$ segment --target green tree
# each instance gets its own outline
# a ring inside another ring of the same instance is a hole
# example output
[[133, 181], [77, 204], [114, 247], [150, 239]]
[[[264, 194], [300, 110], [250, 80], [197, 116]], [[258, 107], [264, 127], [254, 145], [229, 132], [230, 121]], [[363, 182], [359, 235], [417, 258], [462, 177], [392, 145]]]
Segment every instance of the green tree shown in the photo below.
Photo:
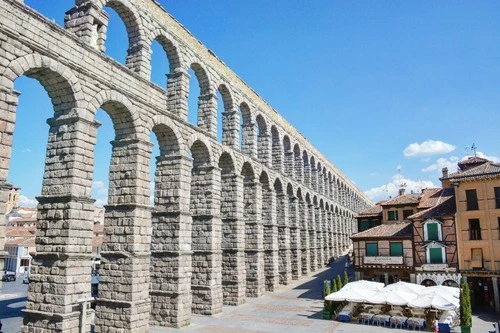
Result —
[[470, 327], [472, 326], [471, 318], [471, 314], [472, 308], [471, 310], [470, 290], [467, 282], [463, 281], [462, 281], [461, 285], [460, 294], [460, 318], [461, 326]]
[[332, 292], [337, 292], [339, 290], [337, 284], [335, 277], [333, 280], [332, 278]]
[[337, 282], [337, 286], [339, 290], [343, 287], [342, 281], [340, 275], [337, 275], [337, 279], [336, 277]]
[[344, 277], [343, 284], [344, 286], [349, 282], [348, 275], [347, 271], [344, 271]]
[[331, 292], [330, 287], [330, 281], [326, 280], [324, 282], [324, 296], [328, 296]]

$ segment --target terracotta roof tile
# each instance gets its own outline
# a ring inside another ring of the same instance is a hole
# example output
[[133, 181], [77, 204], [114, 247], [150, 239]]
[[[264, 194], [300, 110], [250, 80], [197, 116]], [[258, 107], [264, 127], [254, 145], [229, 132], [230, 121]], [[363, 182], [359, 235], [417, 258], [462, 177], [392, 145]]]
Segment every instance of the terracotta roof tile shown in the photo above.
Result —
[[397, 222], [395, 223], [386, 223], [369, 229], [358, 233], [350, 237], [353, 239], [368, 238], [398, 237], [412, 236], [412, 223], [408, 222]]
[[500, 164], [488, 161], [481, 164], [464, 170], [460, 170], [456, 172], [451, 174], [448, 177], [440, 179], [447, 179], [452, 182], [459, 181], [469, 181], [487, 179], [496, 178], [500, 177]]
[[375, 205], [366, 209], [358, 214], [358, 217], [372, 217], [381, 216], [382, 214], [382, 206], [381, 206], [378, 204]]
[[[449, 216], [454, 215], [456, 211], [456, 207], [454, 193], [454, 188], [444, 188], [442, 189], [437, 189], [439, 191], [435, 191], [436, 189], [432, 189], [428, 191], [424, 191], [421, 202], [424, 201], [425, 204], [421, 206], [425, 209], [414, 214], [408, 217], [409, 219], [426, 218]], [[421, 207], [419, 204], [419, 208]]]
[[380, 204], [383, 206], [408, 205], [409, 204], [411, 205], [415, 205], [419, 203], [418, 196], [417, 196], [413, 194], [409, 195], [403, 194], [404, 195], [399, 195]]

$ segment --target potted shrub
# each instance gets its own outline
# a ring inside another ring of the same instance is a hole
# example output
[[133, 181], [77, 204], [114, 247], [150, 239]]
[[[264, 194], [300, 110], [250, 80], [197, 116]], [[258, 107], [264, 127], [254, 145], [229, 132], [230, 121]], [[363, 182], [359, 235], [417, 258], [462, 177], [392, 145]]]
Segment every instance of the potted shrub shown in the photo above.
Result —
[[[331, 307], [331, 303], [330, 301], [324, 300], [323, 319], [331, 319], [331, 312], [332, 314]], [[331, 293], [330, 288], [330, 282], [327, 280], [325, 280], [324, 283], [324, 297], [328, 296]]]
[[343, 285], [345, 286], [349, 281], [348, 275], [347, 271], [344, 271], [344, 276]]
[[470, 333], [472, 324], [471, 314], [472, 310], [471, 308], [470, 293], [469, 287], [467, 282], [462, 281], [460, 291], [460, 317], [461, 333]]

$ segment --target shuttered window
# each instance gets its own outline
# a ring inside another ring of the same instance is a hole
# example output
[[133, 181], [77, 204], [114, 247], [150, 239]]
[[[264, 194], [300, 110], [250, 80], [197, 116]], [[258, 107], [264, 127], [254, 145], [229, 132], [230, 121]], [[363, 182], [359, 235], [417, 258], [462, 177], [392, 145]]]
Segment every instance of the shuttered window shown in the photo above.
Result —
[[390, 245], [390, 256], [403, 256], [403, 246], [401, 242], [391, 242]]
[[378, 256], [378, 243], [366, 243], [366, 256]]
[[430, 263], [443, 263], [442, 256], [442, 248], [431, 248], [429, 249]]
[[437, 223], [427, 223], [427, 233], [428, 239], [426, 240], [439, 240], [438, 225]]

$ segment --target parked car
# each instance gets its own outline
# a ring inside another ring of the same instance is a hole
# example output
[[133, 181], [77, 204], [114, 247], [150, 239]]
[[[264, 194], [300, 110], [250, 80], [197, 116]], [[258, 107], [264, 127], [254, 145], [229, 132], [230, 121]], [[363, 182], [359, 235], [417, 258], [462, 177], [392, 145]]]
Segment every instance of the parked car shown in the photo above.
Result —
[[4, 273], [2, 277], [2, 281], [8, 282], [9, 281], [16, 281], [16, 277], [15, 273], [6, 273], [8, 272]]

